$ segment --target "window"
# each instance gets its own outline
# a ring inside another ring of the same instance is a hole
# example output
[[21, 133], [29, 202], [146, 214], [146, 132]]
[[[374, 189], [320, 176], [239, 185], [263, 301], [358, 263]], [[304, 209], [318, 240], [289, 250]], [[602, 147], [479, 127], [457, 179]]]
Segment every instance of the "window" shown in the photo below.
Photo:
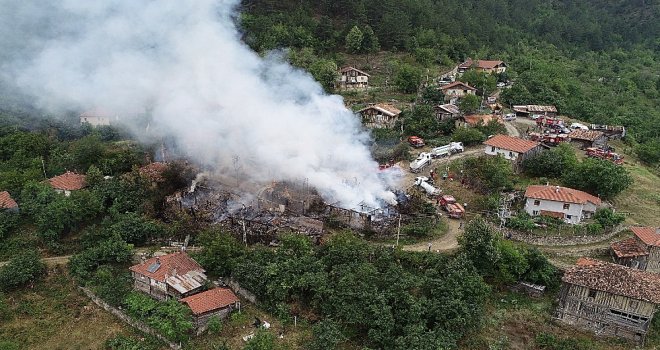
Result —
[[563, 208], [564, 210], [568, 210], [570, 208], [570, 204], [569, 203], [565, 203], [564, 205], [563, 203]]
[[532, 210], [532, 215], [536, 216], [537, 214], [538, 216], [539, 212], [538, 210], [534, 210], [533, 212]]
[[513, 158], [514, 156], [513, 152], [509, 152], [509, 157]]
[[491, 147], [491, 152], [495, 152], [495, 147], [493, 147], [495, 146]]
[[571, 220], [572, 219], [572, 215], [566, 215], [566, 219]]
[[597, 291], [593, 289], [590, 289], [588, 295], [589, 298], [595, 298], [596, 296]]
[[534, 206], [539, 206], [540, 204], [540, 200], [534, 200]]

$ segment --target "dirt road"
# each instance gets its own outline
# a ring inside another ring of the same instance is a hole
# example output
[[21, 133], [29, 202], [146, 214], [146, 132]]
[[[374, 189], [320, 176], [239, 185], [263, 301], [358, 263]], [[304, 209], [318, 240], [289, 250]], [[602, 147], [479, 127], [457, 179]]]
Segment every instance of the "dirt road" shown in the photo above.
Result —
[[[65, 256], [59, 256], [55, 257], [43, 258], [41, 259], [46, 265], [50, 267], [58, 265], [63, 265], [68, 263], [70, 258], [71, 258], [71, 255], [67, 255]], [[8, 264], [8, 261], [3, 261], [5, 262], [0, 262], [0, 267], [4, 266], [4, 265]]]
[[416, 244], [403, 246], [403, 250], [410, 251], [416, 251], [420, 252], [429, 250], [428, 244], [431, 243], [431, 251], [436, 252], [446, 252], [454, 250], [458, 248], [457, 237], [462, 233], [462, 229], [459, 229], [460, 221], [455, 219], [448, 219], [448, 232], [443, 236], [433, 240]]

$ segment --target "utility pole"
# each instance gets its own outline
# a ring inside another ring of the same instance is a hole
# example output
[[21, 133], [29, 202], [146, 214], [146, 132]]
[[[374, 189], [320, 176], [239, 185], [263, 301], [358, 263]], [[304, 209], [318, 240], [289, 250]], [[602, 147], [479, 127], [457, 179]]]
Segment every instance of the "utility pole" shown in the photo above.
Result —
[[43, 157], [41, 157], [42, 167], [43, 172], [45, 180], [46, 179], [48, 179], [46, 173], [45, 167], [45, 163]]
[[396, 245], [398, 248], [400, 235], [401, 223], [401, 214], [399, 214], [398, 225], [397, 232]]

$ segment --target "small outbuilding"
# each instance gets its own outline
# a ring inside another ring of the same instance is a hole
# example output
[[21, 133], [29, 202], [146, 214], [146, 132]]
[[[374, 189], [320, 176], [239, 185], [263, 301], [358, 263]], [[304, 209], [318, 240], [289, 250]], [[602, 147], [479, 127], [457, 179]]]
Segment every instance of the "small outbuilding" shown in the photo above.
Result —
[[457, 105], [451, 104], [444, 104], [442, 105], [438, 105], [434, 106], [434, 110], [436, 117], [439, 121], [449, 120], [452, 119], [456, 119], [460, 117], [461, 113]]
[[514, 163], [514, 168], [517, 169], [522, 161], [536, 154], [542, 150], [540, 143], [506, 135], [497, 134], [484, 142], [486, 155], [500, 155]]
[[660, 300], [660, 275], [634, 269], [624, 266], [586, 258], [580, 258], [576, 265], [565, 272], [563, 277], [555, 318], [562, 322], [591, 331], [599, 335], [620, 337], [643, 343], [645, 339]]
[[621, 241], [613, 242], [610, 246], [614, 262], [621, 265], [642, 270], [646, 269], [649, 252], [646, 246], [636, 238], [632, 237]]
[[462, 98], [468, 95], [475, 95], [477, 90], [477, 89], [471, 86], [466, 83], [459, 81], [455, 81], [447, 85], [440, 87], [440, 91], [441, 90], [445, 96], [448, 101], [453, 101], [459, 98]]
[[556, 117], [558, 113], [557, 108], [551, 105], [513, 105], [513, 111], [515, 112], [517, 117], [530, 117], [535, 116]]
[[6, 210], [14, 212], [17, 212], [19, 208], [18, 205], [7, 191], [1, 191], [0, 194], [0, 210]]
[[590, 130], [586, 130], [576, 129], [568, 134], [568, 138], [570, 138], [570, 142], [577, 145], [583, 149], [591, 147], [598, 147], [605, 146], [607, 142], [607, 138], [604, 133], [600, 131]]
[[184, 303], [191, 309], [195, 326], [197, 329], [203, 331], [206, 327], [210, 318], [215, 316], [221, 319], [225, 318], [235, 309], [240, 308], [240, 301], [233, 291], [227, 288], [215, 288], [180, 299], [180, 302]]
[[65, 194], [65, 196], [70, 196], [71, 192], [83, 189], [87, 186], [86, 181], [86, 176], [69, 171], [61, 175], [48, 179], [49, 184], [56, 192]]

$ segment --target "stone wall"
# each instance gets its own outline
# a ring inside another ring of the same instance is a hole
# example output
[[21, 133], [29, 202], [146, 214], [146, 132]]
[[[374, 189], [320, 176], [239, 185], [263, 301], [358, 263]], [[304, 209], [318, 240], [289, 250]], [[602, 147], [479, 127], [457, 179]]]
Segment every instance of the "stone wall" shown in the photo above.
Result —
[[592, 244], [608, 240], [615, 236], [622, 231], [627, 229], [627, 226], [618, 226], [612, 230], [601, 235], [593, 235], [573, 236], [569, 235], [563, 236], [543, 236], [515, 231], [516, 230], [504, 229], [501, 230], [504, 235], [512, 239], [534, 245], [555, 246], [566, 246]]
[[181, 345], [170, 342], [168, 339], [161, 335], [152, 328], [142, 322], [135, 320], [122, 311], [108, 304], [104, 301], [98, 297], [88, 289], [83, 287], [79, 287], [93, 302], [105, 310], [109, 312], [124, 322], [137, 329], [145, 333], [153, 336], [164, 342], [166, 344], [172, 349], [177, 350], [181, 349]]
[[224, 280], [223, 278], [223, 283], [227, 285], [232, 291], [240, 296], [245, 299], [254, 304], [257, 304], [257, 299], [256, 297], [253, 293], [246, 289], [242, 288], [238, 282], [230, 278], [225, 278]]

